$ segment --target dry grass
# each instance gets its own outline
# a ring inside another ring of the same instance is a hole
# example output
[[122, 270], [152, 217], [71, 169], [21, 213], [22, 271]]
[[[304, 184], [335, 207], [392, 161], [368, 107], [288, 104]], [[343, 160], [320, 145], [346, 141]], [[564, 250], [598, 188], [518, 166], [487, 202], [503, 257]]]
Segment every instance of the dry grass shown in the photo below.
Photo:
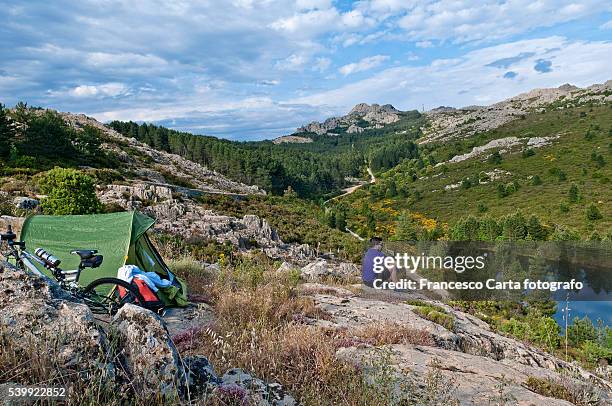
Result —
[[[194, 354], [206, 354], [219, 372], [235, 367], [240, 367], [267, 381], [279, 382], [304, 405], [360, 405], [387, 404], [390, 394], [368, 381], [361, 369], [336, 357], [338, 348], [357, 345], [374, 346], [398, 344], [435, 345], [429, 333], [393, 323], [367, 325], [353, 330], [325, 329], [311, 324], [314, 319], [329, 319], [330, 315], [318, 308], [311, 297], [300, 295], [291, 277], [267, 271], [260, 277], [238, 277], [234, 268], [230, 284], [227, 273], [217, 278], [215, 285], [217, 299], [214, 305], [216, 319], [214, 324], [190, 331], [174, 338], [180, 350]], [[379, 380], [388, 380], [384, 373]], [[247, 270], [243, 263], [242, 273]], [[253, 286], [253, 279], [259, 281]]]
[[524, 386], [534, 392], [544, 396], [565, 400], [577, 406], [598, 406], [606, 404], [601, 398], [597, 390], [593, 386], [586, 383], [580, 384], [566, 377], [556, 380], [531, 376], [526, 381]]
[[[355, 346], [378, 347], [390, 344], [434, 345], [433, 340], [429, 333], [390, 323], [369, 325], [349, 330], [326, 329], [313, 325], [315, 320], [330, 319], [330, 315], [315, 305], [313, 298], [299, 294], [294, 275], [275, 272], [276, 264], [257, 257], [230, 264], [223, 264], [219, 274], [202, 276], [208, 284], [205, 290], [209, 295], [215, 312], [215, 319], [213, 323], [186, 331], [172, 338], [182, 355], [201, 354], [208, 357], [218, 373], [223, 373], [230, 368], [239, 367], [268, 382], [278, 382], [303, 405], [386, 405], [398, 396], [394, 388], [408, 384], [414, 389], [415, 376], [389, 374], [394, 368], [387, 358], [380, 357], [377, 352], [359, 367], [335, 357], [340, 347]], [[66, 374], [44, 355], [53, 352], [32, 346], [32, 351], [18, 354], [11, 345], [0, 340], [0, 381], [15, 380], [24, 384], [46, 382], [61, 383], [67, 380]], [[77, 380], [68, 404], [135, 404], [160, 405], [169, 399], [142, 399], [128, 384], [118, 385], [93, 374], [89, 380]], [[216, 391], [205, 399], [196, 399], [192, 404], [221, 405], [245, 404], [244, 390], [225, 388]], [[171, 261], [172, 268], [182, 275], [201, 275], [205, 273], [200, 264], [188, 258]], [[403, 391], [401, 396], [417, 396], [413, 390]], [[402, 404], [429, 404], [410, 401]]]
[[363, 326], [346, 333], [368, 345], [375, 346], [379, 346], [396, 344], [434, 346], [435, 342], [431, 334], [424, 330], [415, 329], [404, 325], [387, 322], [385, 323], [374, 323]]

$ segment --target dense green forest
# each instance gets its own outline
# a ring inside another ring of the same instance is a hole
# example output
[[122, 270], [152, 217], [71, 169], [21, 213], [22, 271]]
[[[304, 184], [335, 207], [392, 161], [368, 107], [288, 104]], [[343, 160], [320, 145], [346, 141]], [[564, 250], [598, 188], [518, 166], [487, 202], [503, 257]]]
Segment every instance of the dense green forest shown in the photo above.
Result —
[[63, 118], [55, 112], [29, 107], [23, 103], [19, 103], [13, 110], [9, 110], [0, 104], [0, 162], [3, 170], [10, 172], [12, 168], [34, 172], [49, 169], [56, 165], [67, 166], [76, 166], [83, 165], [95, 167], [111, 167], [115, 165], [113, 157], [102, 150], [101, 145], [104, 139], [101, 130], [91, 126], [85, 126], [82, 131], [77, 131], [66, 124]]
[[282, 194], [289, 186], [302, 197], [314, 198], [337, 191], [347, 185], [346, 177], [357, 177], [363, 175], [366, 166], [371, 165], [374, 170], [390, 169], [405, 159], [418, 157], [418, 147], [411, 141], [419, 136], [419, 124], [422, 119], [418, 112], [406, 113], [399, 122], [381, 129], [371, 129], [359, 134], [349, 134], [339, 127], [337, 136], [308, 134], [315, 142], [300, 144], [275, 144], [270, 141], [252, 142], [235, 142], [202, 135], [196, 135], [146, 123], [112, 121], [108, 126], [126, 136], [132, 137], [157, 149], [177, 154], [206, 166], [240, 182], [257, 185], [274, 194]]
[[[156, 149], [177, 154], [202, 164], [237, 181], [257, 185], [276, 195], [283, 194], [289, 187], [302, 197], [314, 199], [338, 192], [349, 183], [345, 178], [365, 176], [365, 169], [369, 166], [375, 171], [388, 170], [404, 160], [418, 157], [419, 151], [413, 140], [419, 137], [423, 119], [417, 111], [404, 113], [400, 121], [380, 129], [368, 129], [358, 134], [347, 133], [345, 128], [337, 128], [335, 136], [308, 134], [315, 142], [302, 144], [275, 144], [271, 141], [251, 142], [236, 142], [203, 135], [196, 135], [145, 123], [113, 121], [109, 126], [124, 135], [141, 141]], [[34, 173], [52, 168], [57, 165], [68, 167], [86, 166], [115, 168], [120, 166], [116, 156], [101, 148], [106, 136], [96, 127], [86, 126], [80, 131], [69, 126], [60, 114], [53, 111], [30, 107], [23, 103], [18, 103], [12, 110], [0, 105], [0, 155], [2, 170], [10, 172], [16, 170]]]

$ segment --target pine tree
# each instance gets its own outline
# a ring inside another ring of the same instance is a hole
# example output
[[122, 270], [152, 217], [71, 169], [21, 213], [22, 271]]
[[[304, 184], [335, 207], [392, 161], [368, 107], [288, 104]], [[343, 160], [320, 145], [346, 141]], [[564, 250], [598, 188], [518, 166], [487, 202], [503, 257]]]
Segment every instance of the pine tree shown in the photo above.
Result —
[[568, 199], [570, 203], [577, 203], [579, 200], [579, 192], [578, 187], [574, 184], [573, 183], [569, 190], [569, 192]]
[[6, 110], [2, 104], [0, 104], [0, 158], [6, 159], [9, 155], [13, 141], [14, 136], [14, 132]]

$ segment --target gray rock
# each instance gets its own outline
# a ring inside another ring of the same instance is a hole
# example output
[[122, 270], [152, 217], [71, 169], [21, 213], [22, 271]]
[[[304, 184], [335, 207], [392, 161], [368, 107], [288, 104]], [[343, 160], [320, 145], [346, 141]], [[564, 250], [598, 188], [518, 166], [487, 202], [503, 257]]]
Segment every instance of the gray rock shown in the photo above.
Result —
[[211, 391], [222, 382], [216, 374], [213, 367], [205, 356], [190, 356], [184, 358], [184, 364], [187, 375], [189, 390], [191, 395], [200, 395]]
[[[401, 111], [395, 109], [392, 105], [388, 104], [381, 106], [377, 104], [369, 105], [365, 103], [358, 103], [346, 116], [328, 118], [323, 123], [313, 122], [297, 129], [296, 133], [315, 133], [319, 135], [327, 134], [331, 136], [336, 134], [329, 132], [339, 127], [346, 127], [348, 133], [357, 133], [362, 132], [367, 128], [382, 128], [383, 125], [392, 123], [400, 120], [400, 115]], [[368, 122], [370, 126], [363, 128], [356, 125], [361, 120]]]
[[[462, 404], [487, 404], [484, 396], [493, 392], [503, 381], [504, 374], [509, 380], [509, 392], [524, 404], [532, 397], [535, 405], [544, 405], [546, 400], [521, 386], [528, 376], [559, 379], [566, 375], [573, 377], [573, 382], [589, 382], [606, 397], [612, 395], [612, 383], [574, 364], [569, 363], [530, 345], [494, 332], [487, 323], [471, 315], [456, 310], [439, 302], [421, 299], [442, 307], [454, 318], [454, 326], [451, 330], [424, 318], [414, 311], [414, 306], [407, 304], [405, 300], [413, 297], [404, 295], [404, 301], [398, 296], [389, 301], [382, 300], [386, 292], [373, 292], [381, 299], [361, 297], [344, 290], [341, 294], [332, 287], [326, 288], [320, 284], [302, 291], [313, 296], [316, 306], [331, 316], [326, 320], [319, 319], [315, 323], [325, 328], [343, 331], [388, 323], [406, 326], [429, 335], [434, 343], [432, 347], [404, 345], [390, 346], [395, 354], [392, 364], [400, 370], [409, 369], [422, 374], [427, 365], [437, 359], [442, 359], [442, 371], [450, 376], [455, 376]], [[338, 352], [340, 358], [360, 365], [362, 355], [368, 355], [363, 349], [350, 348]], [[477, 400], [472, 403], [467, 400], [473, 397]], [[550, 404], [567, 405], [560, 402]]]
[[297, 404], [294, 398], [287, 394], [279, 383], [267, 384], [261, 380], [253, 377], [239, 368], [234, 368], [229, 370], [223, 375], [221, 383], [218, 389], [220, 392], [243, 393], [243, 400], [249, 404], [279, 406], [292, 406]]
[[13, 202], [16, 208], [26, 210], [35, 210], [39, 205], [41, 203], [37, 200], [32, 198], [19, 196], [20, 197], [15, 197]]
[[134, 389], [145, 396], [154, 396], [158, 394], [166, 396], [172, 396], [179, 393], [185, 385], [186, 377], [185, 370], [178, 353], [161, 318], [151, 311], [131, 304], [125, 304], [111, 320], [123, 350], [123, 366], [130, 377], [131, 385]]
[[307, 265], [301, 269], [301, 273], [304, 279], [311, 280], [315, 280], [327, 277], [333, 277], [346, 279], [349, 278], [356, 278], [359, 274], [359, 269], [353, 263], [341, 262], [337, 263], [323, 259], [318, 259], [318, 260]]
[[76, 372], [81, 374], [85, 379], [92, 374], [102, 370], [107, 378], [112, 378], [114, 371], [113, 365], [108, 361], [110, 352], [107, 338], [101, 328], [97, 325], [91, 312], [85, 304], [65, 300], [68, 296], [55, 285], [50, 285], [45, 279], [14, 268], [0, 261], [0, 330], [5, 334], [10, 346], [15, 350], [24, 352], [43, 351], [50, 345], [55, 346], [53, 351], [46, 350], [46, 354], [63, 374], [72, 376]]

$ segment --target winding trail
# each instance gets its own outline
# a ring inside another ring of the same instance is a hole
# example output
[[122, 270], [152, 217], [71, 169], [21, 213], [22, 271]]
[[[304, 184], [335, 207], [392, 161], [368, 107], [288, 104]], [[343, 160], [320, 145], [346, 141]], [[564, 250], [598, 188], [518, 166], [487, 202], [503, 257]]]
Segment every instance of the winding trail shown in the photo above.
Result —
[[[376, 179], [374, 174], [370, 167], [368, 166], [367, 171], [370, 177], [370, 182], [362, 181], [360, 183], [344, 189], [344, 193], [327, 200], [322, 204], [325, 205], [329, 202], [343, 197], [351, 194], [363, 186], [367, 184], [372, 184], [376, 183]], [[347, 227], [345, 227], [345, 231], [360, 241], [364, 241], [365, 239]]]
[[344, 197], [353, 193], [360, 188], [367, 184], [373, 184], [377, 181], [370, 167], [369, 168], [368, 166], [367, 171], [370, 177], [370, 181], [369, 182], [363, 181], [359, 181], [361, 182], [357, 184], [344, 189], [343, 188], [344, 193], [324, 201], [323, 205], [326, 205], [328, 202]]

